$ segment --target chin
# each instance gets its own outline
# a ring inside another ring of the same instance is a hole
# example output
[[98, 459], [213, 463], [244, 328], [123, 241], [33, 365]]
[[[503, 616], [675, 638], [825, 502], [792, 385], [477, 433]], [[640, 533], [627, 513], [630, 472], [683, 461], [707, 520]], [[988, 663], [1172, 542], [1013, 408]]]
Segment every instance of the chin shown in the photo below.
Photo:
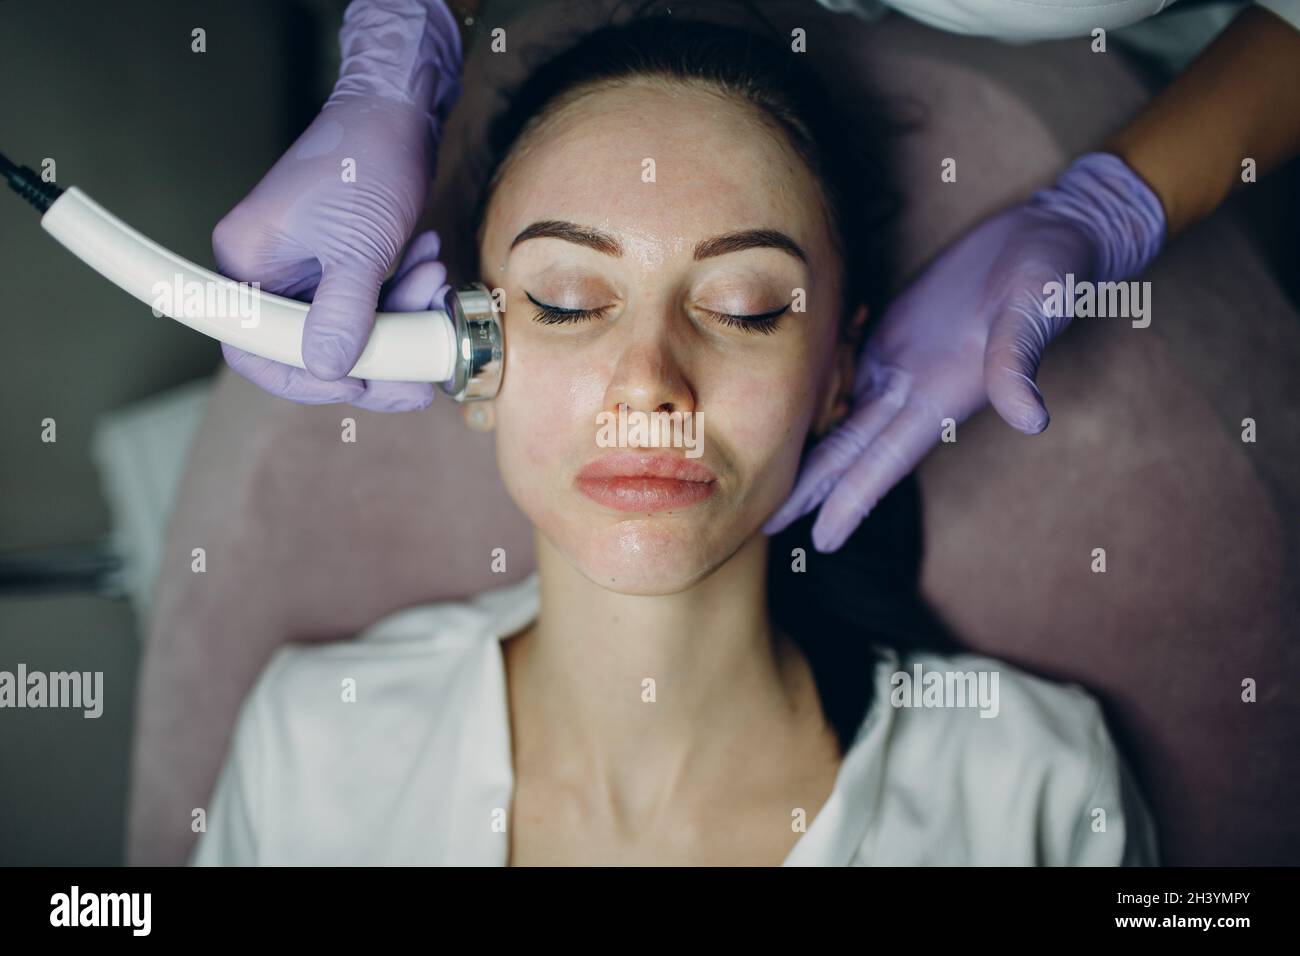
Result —
[[710, 574], [723, 560], [723, 556], [712, 556], [707, 537], [695, 522], [680, 520], [680, 515], [630, 516], [599, 524], [589, 523], [582, 527], [569, 526], [551, 540], [558, 550], [577, 570], [594, 583], [618, 593], [651, 596], [673, 594], [689, 588]]

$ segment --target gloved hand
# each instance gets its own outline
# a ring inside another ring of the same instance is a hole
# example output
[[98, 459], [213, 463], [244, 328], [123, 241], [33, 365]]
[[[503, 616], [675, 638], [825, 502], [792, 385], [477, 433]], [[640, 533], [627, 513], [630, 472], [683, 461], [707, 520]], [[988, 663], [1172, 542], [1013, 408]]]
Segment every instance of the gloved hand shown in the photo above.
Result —
[[1164, 212], [1157, 196], [1118, 156], [1093, 152], [1076, 160], [1051, 187], [1037, 193], [1027, 202], [980, 224], [937, 258], [891, 306], [864, 346], [854, 383], [854, 408], [849, 417], [811, 451], [789, 498], [762, 528], [772, 535], [822, 504], [811, 535], [818, 551], [835, 551], [883, 496], [939, 442], [945, 417], [959, 424], [990, 401], [1012, 428], [1035, 435], [1047, 427], [1049, 415], [1034, 379], [1044, 350], [1071, 320], [1065, 315], [1048, 315], [1044, 285], [1072, 273], [1077, 281], [1118, 281], [1141, 272], [1162, 247], [1165, 230]]
[[[386, 283], [381, 299], [382, 310], [395, 312], [422, 311], [441, 306], [443, 298], [450, 287], [445, 281], [446, 269], [438, 259], [440, 241], [436, 232], [429, 230], [413, 238], [392, 278]], [[382, 383], [387, 384], [412, 384], [408, 383]]]
[[[302, 370], [223, 345], [225, 360], [239, 374], [278, 397], [310, 404], [345, 402], [375, 411], [401, 411], [427, 407], [434, 395], [432, 383], [369, 382], [347, 376], [369, 340], [382, 282], [418, 221], [436, 168], [436, 155], [446, 117], [459, 96], [462, 53], [458, 25], [442, 0], [354, 0], [345, 13], [340, 42], [343, 58], [339, 80], [319, 115], [250, 193], [217, 224], [212, 237], [218, 269], [238, 281], [258, 281], [264, 290], [287, 296], [312, 299], [304, 329]], [[425, 264], [420, 282], [443, 284], [446, 269], [426, 261], [437, 252], [438, 236], [428, 232], [411, 251]]]

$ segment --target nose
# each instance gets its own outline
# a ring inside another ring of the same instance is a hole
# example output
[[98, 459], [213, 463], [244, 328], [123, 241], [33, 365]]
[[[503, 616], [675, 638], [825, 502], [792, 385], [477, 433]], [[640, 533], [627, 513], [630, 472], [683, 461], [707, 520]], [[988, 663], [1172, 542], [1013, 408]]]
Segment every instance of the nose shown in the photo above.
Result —
[[617, 414], [620, 405], [627, 405], [627, 411], [680, 413], [687, 414], [694, 412], [696, 403], [693, 390], [682, 367], [675, 357], [671, 344], [660, 336], [655, 338], [641, 338], [628, 344], [619, 358], [607, 389], [604, 406], [606, 410]]

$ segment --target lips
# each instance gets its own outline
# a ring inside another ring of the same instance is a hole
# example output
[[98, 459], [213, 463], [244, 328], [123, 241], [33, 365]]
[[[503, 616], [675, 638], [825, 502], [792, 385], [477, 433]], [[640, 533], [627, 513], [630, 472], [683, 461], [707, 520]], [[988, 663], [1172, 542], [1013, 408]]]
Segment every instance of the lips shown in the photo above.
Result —
[[575, 482], [580, 491], [598, 503], [619, 511], [651, 513], [684, 508], [710, 497], [716, 488], [716, 477], [712, 471], [698, 462], [671, 454], [612, 453], [588, 464], [578, 473]]

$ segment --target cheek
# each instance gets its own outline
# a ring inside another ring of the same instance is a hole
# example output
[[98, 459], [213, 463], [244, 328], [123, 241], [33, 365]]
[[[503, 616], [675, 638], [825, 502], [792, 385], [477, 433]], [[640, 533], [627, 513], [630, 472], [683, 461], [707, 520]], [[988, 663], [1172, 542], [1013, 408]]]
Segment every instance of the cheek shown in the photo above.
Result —
[[[806, 356], [783, 355], [766, 362], [736, 363], [725, 377], [712, 383], [714, 417], [719, 438], [724, 440], [756, 485], [771, 479], [780, 481], [786, 470], [795, 466], [814, 414], [814, 391]], [[707, 437], [711, 415], [705, 414], [705, 433]]]
[[789, 372], [777, 375], [760, 371], [734, 378], [726, 384], [726, 404], [729, 410], [727, 437], [743, 455], [746, 449], [767, 453], [790, 440], [791, 435], [807, 417], [804, 407], [808, 405], [804, 388], [790, 388]]
[[507, 364], [496, 408], [497, 448], [503, 472], [515, 472], [531, 481], [563, 474], [565, 469], [579, 464], [583, 448], [595, 446], [595, 419], [605, 391], [605, 375], [571, 349], [540, 341], [524, 332], [507, 349]]

